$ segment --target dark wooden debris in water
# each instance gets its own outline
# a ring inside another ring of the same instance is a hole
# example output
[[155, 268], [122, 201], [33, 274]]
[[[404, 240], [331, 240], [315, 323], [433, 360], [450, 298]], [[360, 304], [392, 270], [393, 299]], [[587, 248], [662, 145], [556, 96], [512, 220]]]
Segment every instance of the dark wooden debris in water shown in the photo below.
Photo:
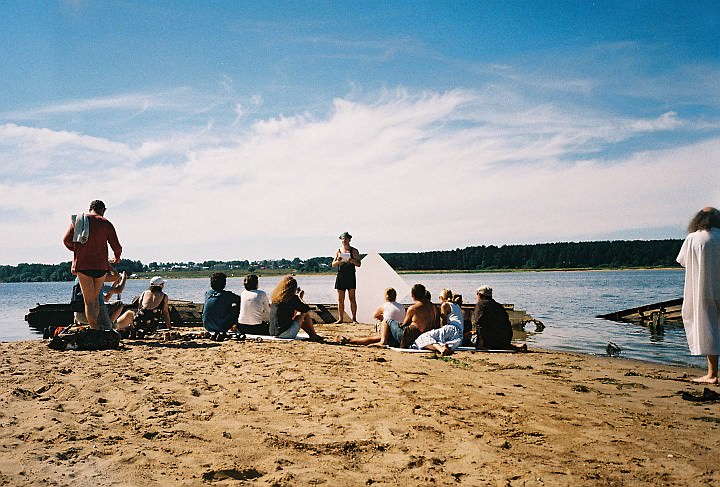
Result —
[[597, 317], [613, 321], [637, 323], [653, 327], [661, 327], [667, 324], [682, 324], [682, 319], [681, 312], [682, 308], [683, 298], [675, 299], [636, 307], [607, 314], [599, 315]]

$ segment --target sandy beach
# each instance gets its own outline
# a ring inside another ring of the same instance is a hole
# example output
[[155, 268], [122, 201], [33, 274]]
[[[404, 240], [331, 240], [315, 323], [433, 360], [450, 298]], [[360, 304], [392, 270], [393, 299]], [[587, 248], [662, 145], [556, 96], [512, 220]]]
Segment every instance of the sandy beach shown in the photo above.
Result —
[[[687, 402], [681, 392], [702, 395], [704, 387], [687, 380], [702, 371], [609, 358], [533, 350], [523, 354], [462, 352], [443, 360], [431, 354], [398, 353], [392, 350], [300, 342], [125, 341], [122, 350], [94, 352], [52, 351], [41, 340], [0, 343], [0, 485], [232, 485], [240, 483], [275, 485], [720, 485], [720, 402]], [[341, 328], [348, 335], [363, 336], [371, 327], [346, 325]], [[335, 337], [338, 325], [318, 326], [324, 336]]]

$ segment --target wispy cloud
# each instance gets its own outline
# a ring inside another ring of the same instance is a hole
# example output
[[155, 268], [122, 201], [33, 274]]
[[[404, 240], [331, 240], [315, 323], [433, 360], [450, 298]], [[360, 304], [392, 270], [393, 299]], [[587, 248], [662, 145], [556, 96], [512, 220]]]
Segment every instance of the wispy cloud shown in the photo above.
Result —
[[176, 100], [188, 92], [188, 88], [181, 88], [167, 93], [145, 94], [139, 93], [70, 101], [22, 111], [4, 113], [4, 119], [33, 119], [50, 115], [80, 113], [97, 111], [118, 110], [127, 110], [141, 112], [151, 109], [155, 110], [176, 109], [183, 105]]
[[[0, 208], [34, 215], [27, 221], [15, 218], [5, 223], [9, 234], [54, 242], [70, 214], [97, 197], [106, 199], [129, 257], [153, 260], [248, 257], [315, 256], [340, 228], [351, 228], [365, 249], [388, 251], [448, 248], [473, 244], [557, 240], [590, 237], [618, 231], [682, 225], [689, 212], [720, 197], [714, 183], [720, 175], [713, 158], [720, 148], [720, 135], [655, 151], [630, 151], [611, 159], [592, 159], [588, 154], [646, 134], [687, 130], [687, 122], [674, 112], [660, 113], [646, 119], [600, 115], [548, 104], [534, 105], [519, 95], [500, 99], [478, 91], [416, 92], [402, 89], [380, 92], [361, 100], [335, 99], [327, 117], [308, 113], [257, 120], [247, 126], [219, 130], [209, 125], [198, 131], [177, 132], [166, 138], [154, 134], [134, 145], [72, 133], [7, 124], [0, 128], [0, 147], [11, 149], [16, 171], [7, 171], [0, 192]], [[63, 259], [62, 247], [50, 245], [44, 260]], [[54, 173], [40, 178], [19, 178], [52, 166]], [[683, 179], [671, 176], [682, 166]], [[81, 166], [62, 166], [69, 161], [80, 161]], [[148, 241], [148, 225], [152, 226], [152, 238]]]

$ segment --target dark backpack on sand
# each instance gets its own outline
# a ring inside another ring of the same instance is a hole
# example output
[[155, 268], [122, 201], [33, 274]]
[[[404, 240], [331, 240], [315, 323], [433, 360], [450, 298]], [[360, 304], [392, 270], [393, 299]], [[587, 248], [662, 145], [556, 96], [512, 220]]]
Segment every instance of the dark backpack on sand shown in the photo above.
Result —
[[85, 305], [83, 295], [79, 284], [74, 284], [72, 290], [72, 294], [70, 304], [71, 311], [76, 312], [85, 312]]
[[48, 346], [52, 349], [61, 351], [68, 350], [81, 350], [90, 351], [114, 349], [118, 349], [120, 346], [121, 336], [115, 331], [106, 331], [94, 330], [86, 328], [71, 328], [70, 330], [64, 331], [54, 337], [48, 342]]

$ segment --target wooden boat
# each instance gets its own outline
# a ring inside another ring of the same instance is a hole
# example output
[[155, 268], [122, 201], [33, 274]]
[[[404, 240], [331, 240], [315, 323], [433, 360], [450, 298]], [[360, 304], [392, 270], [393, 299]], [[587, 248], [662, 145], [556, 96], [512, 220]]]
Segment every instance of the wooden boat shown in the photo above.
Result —
[[662, 326], [666, 324], [682, 324], [682, 319], [681, 312], [682, 308], [683, 298], [675, 299], [641, 306], [602, 315], [596, 317], [613, 321], [628, 322], [642, 324], [655, 327]]
[[[69, 304], [63, 303], [59, 304], [39, 304], [35, 307], [30, 309], [25, 318], [31, 328], [41, 331], [50, 326], [67, 326], [73, 322], [73, 314]], [[170, 299], [169, 306], [171, 325], [177, 327], [202, 327], [202, 316], [203, 304], [190, 301]], [[508, 314], [513, 328], [522, 329], [528, 324], [533, 324], [536, 331], [540, 331], [545, 327], [542, 323], [531, 316], [523, 310], [516, 310], [513, 304], [503, 304]], [[338, 318], [338, 304], [309, 304], [311, 308], [310, 315], [314, 322], [328, 324], [336, 322]], [[471, 326], [472, 314], [475, 305], [466, 304], [462, 306], [465, 318], [466, 327]], [[133, 302], [124, 306], [124, 310], [137, 310], [137, 296]], [[350, 317], [345, 314], [344, 321], [350, 321]]]
[[[69, 303], [39, 304], [35, 307], [30, 309], [25, 316], [25, 321], [27, 321], [30, 327], [36, 330], [41, 331], [50, 326], [66, 326], [72, 324], [74, 317]], [[188, 301], [171, 299], [168, 303], [169, 307], [171, 324], [174, 326], [180, 326], [191, 327], [202, 326], [202, 311], [203, 305]], [[132, 303], [124, 305], [123, 310], [137, 310], [137, 296]]]

